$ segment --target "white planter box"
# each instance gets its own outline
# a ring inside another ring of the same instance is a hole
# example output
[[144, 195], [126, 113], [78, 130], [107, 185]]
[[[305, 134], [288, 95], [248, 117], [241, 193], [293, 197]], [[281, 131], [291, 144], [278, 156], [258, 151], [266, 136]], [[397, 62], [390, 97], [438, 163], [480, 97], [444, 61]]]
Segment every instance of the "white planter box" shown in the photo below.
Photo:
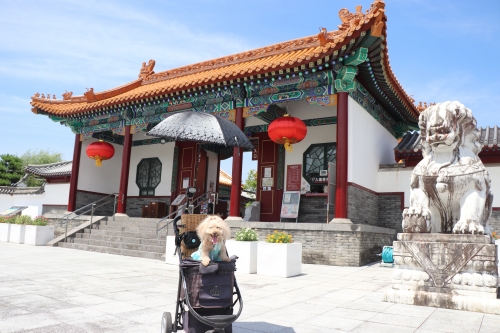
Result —
[[302, 254], [302, 243], [287, 243], [289, 244], [276, 243], [258, 242], [257, 269], [257, 274], [262, 275], [282, 277], [289, 277], [301, 274]]
[[24, 243], [25, 233], [25, 229], [26, 225], [15, 224], [11, 224], [10, 231], [10, 233], [9, 242], [13, 243], [22, 244]]
[[8, 242], [10, 237], [10, 228], [11, 224], [9, 223], [0, 223], [0, 241], [4, 242]]
[[24, 244], [38, 246], [44, 246], [50, 241], [54, 239], [54, 226], [44, 226], [26, 225], [25, 233]]
[[175, 248], [176, 250], [175, 243], [175, 236], [166, 236], [166, 246], [165, 259], [165, 263], [173, 265], [179, 265], [179, 260], [177, 252], [174, 256]]
[[260, 242], [254, 241], [246, 241], [226, 240], [226, 246], [229, 256], [235, 255], [239, 257], [236, 264], [237, 272], [249, 274], [257, 273], [257, 263], [258, 243]]

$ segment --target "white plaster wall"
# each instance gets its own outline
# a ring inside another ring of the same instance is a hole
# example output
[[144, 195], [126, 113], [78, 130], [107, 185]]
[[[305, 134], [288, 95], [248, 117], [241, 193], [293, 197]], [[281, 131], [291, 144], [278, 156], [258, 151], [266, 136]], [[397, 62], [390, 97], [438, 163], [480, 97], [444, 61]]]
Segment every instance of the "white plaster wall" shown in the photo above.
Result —
[[[136, 177], [137, 167], [141, 160], [145, 158], [153, 158], [158, 157], [162, 164], [161, 182], [155, 190], [155, 196], [167, 196], [171, 195], [171, 184], [173, 160], [173, 155], [175, 144], [174, 142], [169, 142], [164, 144], [158, 144], [132, 147], [131, 153], [128, 188], [128, 196], [139, 196], [139, 189], [136, 183]], [[137, 134], [142, 136], [142, 132]]]
[[378, 187], [378, 176], [379, 164], [385, 164], [394, 163], [394, 148], [398, 143], [396, 139], [365, 110], [350, 97], [348, 99], [348, 181], [352, 182], [372, 190], [376, 191]]
[[[336, 125], [323, 125], [325, 126], [307, 127], [308, 131], [306, 136], [304, 140], [296, 144], [292, 144], [293, 152], [285, 152], [285, 173], [286, 171], [286, 165], [295, 164], [303, 164], [303, 154], [308, 147], [312, 144], [323, 143], [336, 142]], [[303, 171], [304, 166], [302, 166]]]
[[218, 156], [219, 155], [213, 152], [207, 151], [208, 163], [208, 169], [207, 173], [206, 188], [208, 192], [210, 189], [210, 182], [212, 181], [214, 185], [214, 190], [216, 189], [217, 183], [216, 185], [217, 177]]
[[380, 169], [378, 173], [378, 187], [377, 192], [404, 192], [404, 206], [407, 207], [409, 206], [410, 189], [410, 177], [414, 167], [407, 167], [405, 168], [401, 168], [387, 169], [389, 168]]
[[45, 184], [45, 193], [46, 198], [45, 199], [44, 204], [57, 205], [67, 205], [69, 198], [69, 193], [70, 183], [63, 183], [61, 184]]
[[90, 143], [98, 141], [94, 139], [88, 139], [82, 142], [82, 147], [80, 161], [80, 167], [78, 181], [78, 190], [82, 190], [109, 194], [118, 192], [119, 188], [123, 147], [120, 145], [113, 144], [115, 151], [113, 158], [102, 162], [102, 167], [95, 166], [95, 160], [90, 159], [86, 154], [86, 149]]

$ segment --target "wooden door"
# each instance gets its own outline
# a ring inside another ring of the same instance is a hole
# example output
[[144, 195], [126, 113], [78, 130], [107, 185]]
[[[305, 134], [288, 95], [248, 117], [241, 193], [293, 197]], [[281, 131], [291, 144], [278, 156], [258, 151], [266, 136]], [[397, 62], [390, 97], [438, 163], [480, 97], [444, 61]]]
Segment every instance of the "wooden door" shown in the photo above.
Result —
[[279, 170], [283, 167], [279, 162], [279, 146], [269, 139], [268, 133], [260, 133], [256, 135], [259, 139], [258, 148], [257, 183], [257, 199], [261, 204], [261, 208], [260, 221], [269, 222], [276, 222], [280, 220], [280, 216], [281, 198], [283, 194], [283, 185], [278, 180], [279, 177], [283, 177], [284, 170]]

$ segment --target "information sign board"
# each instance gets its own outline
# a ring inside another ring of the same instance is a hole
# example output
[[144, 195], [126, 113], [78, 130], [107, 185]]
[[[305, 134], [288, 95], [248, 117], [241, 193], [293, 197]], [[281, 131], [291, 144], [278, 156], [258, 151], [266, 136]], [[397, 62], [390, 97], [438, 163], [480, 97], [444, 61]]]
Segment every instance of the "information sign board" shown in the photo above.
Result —
[[280, 222], [282, 218], [295, 218], [297, 223], [299, 210], [300, 198], [300, 191], [284, 191], [280, 215]]

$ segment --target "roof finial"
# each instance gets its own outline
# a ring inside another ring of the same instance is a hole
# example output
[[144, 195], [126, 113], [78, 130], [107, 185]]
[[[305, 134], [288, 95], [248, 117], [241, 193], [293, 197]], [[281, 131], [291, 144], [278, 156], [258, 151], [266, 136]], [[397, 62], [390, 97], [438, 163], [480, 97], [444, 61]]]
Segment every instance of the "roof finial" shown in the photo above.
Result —
[[149, 76], [150, 75], [154, 74], [154, 71], [153, 71], [155, 64], [155, 60], [151, 59], [146, 66], [146, 62], [143, 62], [140, 71], [139, 78], [143, 79]]

